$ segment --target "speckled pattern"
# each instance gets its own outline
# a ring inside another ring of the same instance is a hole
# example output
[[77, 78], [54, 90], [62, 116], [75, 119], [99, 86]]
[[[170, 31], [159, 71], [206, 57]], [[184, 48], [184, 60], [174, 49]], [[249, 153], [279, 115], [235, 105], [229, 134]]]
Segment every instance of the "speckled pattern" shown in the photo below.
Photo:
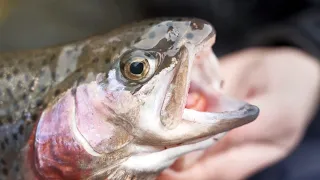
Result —
[[74, 42], [64, 45], [34, 50], [0, 53], [0, 179], [9, 179], [14, 174], [19, 174], [20, 169], [18, 153], [26, 143], [32, 129], [39, 117], [42, 111], [56, 100], [58, 96], [67, 90], [84, 82], [91, 81], [98, 72], [107, 72], [112, 60], [118, 54], [120, 50], [127, 46], [131, 43], [139, 40], [139, 36], [145, 29], [156, 21], [144, 21], [138, 28], [132, 25], [124, 26], [105, 35], [94, 36], [81, 41]]

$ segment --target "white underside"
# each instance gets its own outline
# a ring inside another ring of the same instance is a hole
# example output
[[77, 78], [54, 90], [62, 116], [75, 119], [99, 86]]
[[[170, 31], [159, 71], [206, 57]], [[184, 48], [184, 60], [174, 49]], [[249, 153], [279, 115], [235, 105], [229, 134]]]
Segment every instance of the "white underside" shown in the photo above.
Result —
[[150, 172], [158, 172], [163, 170], [167, 168], [173, 164], [178, 158], [186, 154], [191, 152], [205, 149], [213, 145], [226, 134], [222, 133], [217, 135], [216, 134], [215, 138], [210, 138], [193, 144], [183, 145], [156, 152], [154, 152], [146, 154], [138, 155], [134, 155], [130, 157], [124, 162], [120, 165], [125, 169], [137, 172], [141, 172], [145, 173]]

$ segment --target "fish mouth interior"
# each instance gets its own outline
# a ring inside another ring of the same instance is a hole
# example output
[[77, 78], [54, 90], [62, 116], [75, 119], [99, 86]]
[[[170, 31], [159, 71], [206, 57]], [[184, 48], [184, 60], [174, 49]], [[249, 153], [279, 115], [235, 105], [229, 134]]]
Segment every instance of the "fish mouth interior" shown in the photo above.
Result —
[[[198, 75], [193, 73], [195, 72], [193, 71], [199, 71], [203, 66], [200, 65], [200, 69], [195, 68], [199, 68], [199, 64], [203, 63], [207, 63], [204, 61], [209, 61], [213, 62], [218, 60], [213, 59], [211, 59], [215, 57], [206, 56], [205, 59], [201, 58], [202, 55], [208, 53], [212, 53], [212, 48], [211, 48], [215, 42], [215, 36], [213, 35], [204, 42], [200, 46], [196, 51], [191, 70], [188, 92], [186, 99], [190, 98], [190, 95], [198, 95], [203, 97], [199, 97], [198, 101], [205, 100], [205, 107], [204, 107], [200, 109], [195, 109], [198, 111], [207, 112], [211, 110], [215, 109], [214, 112], [223, 112], [213, 107], [217, 105], [218, 101], [217, 97], [217, 93], [223, 85], [221, 80], [217, 78], [218, 79], [214, 79], [216, 77], [211, 77], [215, 75], [216, 74], [205, 74], [205, 71], [204, 71], [200, 73], [204, 76], [201, 77], [192, 77]], [[196, 78], [201, 78], [204, 80], [201, 82], [215, 83], [219, 83], [219, 87], [211, 88], [214, 87], [207, 84], [201, 83], [196, 81]], [[188, 105], [186, 100], [185, 109], [189, 109]], [[213, 69], [217, 71], [217, 67], [212, 67]], [[203, 79], [207, 78], [210, 80], [205, 80]], [[213, 92], [208, 92], [208, 91], [212, 91]], [[198, 103], [200, 102], [196, 102], [194, 103]], [[207, 86], [209, 87], [204, 87]]]
[[[191, 109], [198, 112], [203, 113], [211, 113], [217, 115], [217, 117], [220, 117], [226, 121], [234, 119], [241, 119], [238, 121], [245, 121], [249, 122], [255, 120], [259, 113], [259, 109], [255, 106], [248, 103], [244, 101], [236, 99], [225, 94], [222, 90], [223, 82], [220, 77], [218, 66], [216, 57], [213, 53], [211, 48], [214, 42], [212, 38], [205, 42], [204, 46], [196, 53], [194, 61], [192, 66], [191, 71], [188, 93], [185, 98], [186, 98], [185, 110]], [[211, 136], [207, 137], [202, 137], [192, 141], [183, 143], [186, 144], [195, 143], [208, 138], [213, 137]], [[205, 125], [215, 123], [205, 120], [197, 120], [192, 122], [200, 123]], [[193, 105], [187, 103], [190, 98], [194, 98], [195, 95], [198, 96], [197, 101], [195, 101]], [[209, 54], [207, 56], [203, 54]]]

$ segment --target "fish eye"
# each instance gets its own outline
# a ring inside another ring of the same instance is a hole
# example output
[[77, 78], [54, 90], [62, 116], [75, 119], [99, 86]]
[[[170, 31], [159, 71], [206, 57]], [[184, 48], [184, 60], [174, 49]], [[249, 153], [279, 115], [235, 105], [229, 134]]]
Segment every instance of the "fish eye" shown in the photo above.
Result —
[[136, 57], [125, 63], [123, 71], [123, 76], [129, 80], [138, 81], [144, 79], [148, 73], [150, 66], [148, 60], [142, 57]]
[[121, 57], [120, 62], [120, 68], [122, 76], [127, 80], [125, 81], [136, 82], [140, 82], [140, 83], [145, 81], [152, 76], [155, 71], [157, 67], [158, 61], [158, 59], [156, 58], [150, 53], [143, 51], [137, 50], [135, 51], [131, 51], [126, 53]]

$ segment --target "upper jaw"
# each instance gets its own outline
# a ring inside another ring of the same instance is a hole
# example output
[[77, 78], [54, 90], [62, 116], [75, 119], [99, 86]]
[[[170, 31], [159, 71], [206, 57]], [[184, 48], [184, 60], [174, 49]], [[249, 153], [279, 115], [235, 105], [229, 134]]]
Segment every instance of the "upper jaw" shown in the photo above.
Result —
[[[161, 146], [174, 146], [178, 144], [184, 143], [210, 137], [230, 130], [248, 123], [256, 119], [259, 113], [259, 108], [242, 101], [233, 99], [227, 96], [220, 91], [220, 86], [211, 86], [211, 84], [218, 84], [222, 81], [215, 76], [219, 76], [216, 58], [201, 59], [201, 63], [194, 61], [199, 61], [195, 56], [203, 54], [203, 51], [211, 51], [211, 47], [215, 40], [215, 33], [212, 32], [209, 36], [205, 37], [203, 41], [198, 43], [185, 43], [181, 52], [184, 56], [179, 58], [179, 65], [176, 65], [173, 69], [169, 70], [164, 69], [161, 73], [148, 83], [153, 87], [146, 99], [144, 99], [145, 104], [141, 108], [139, 127], [139, 131], [145, 134], [138, 133], [137, 137], [142, 135], [141, 142], [145, 142], [150, 145]], [[194, 85], [198, 86], [198, 91], [204, 94], [208, 102], [216, 102], [214, 107], [211, 103], [205, 112], [185, 109], [186, 99], [187, 99], [190, 83]], [[157, 123], [150, 123], [150, 119], [155, 119]], [[210, 68], [203, 71], [204, 67]], [[200, 81], [204, 79], [209, 79], [206, 81]], [[194, 72], [197, 72], [195, 76]], [[148, 86], [144, 86], [143, 89]]]

